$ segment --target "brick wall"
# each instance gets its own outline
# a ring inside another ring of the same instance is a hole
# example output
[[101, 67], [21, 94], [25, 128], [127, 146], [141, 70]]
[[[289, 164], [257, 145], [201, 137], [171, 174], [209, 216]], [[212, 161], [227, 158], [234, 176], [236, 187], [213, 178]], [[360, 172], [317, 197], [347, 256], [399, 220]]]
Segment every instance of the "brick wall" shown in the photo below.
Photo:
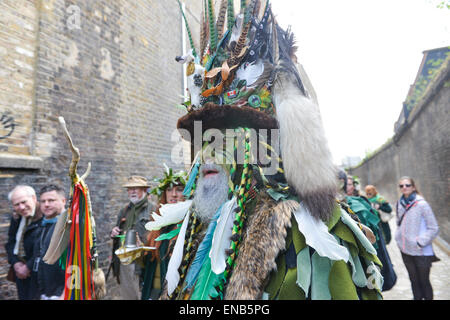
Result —
[[450, 244], [450, 218], [448, 202], [450, 198], [450, 146], [449, 142], [450, 130], [449, 104], [450, 98], [450, 61], [446, 64], [420, 103], [413, 109], [407, 123], [403, 129], [393, 137], [393, 141], [387, 145], [376, 154], [358, 167], [350, 171], [361, 178], [362, 185], [373, 184], [393, 204], [401, 195], [398, 187], [398, 179], [403, 176], [409, 176], [414, 179], [421, 193], [431, 206], [440, 226], [440, 237]]
[[[75, 144], [82, 154], [77, 172], [84, 173], [90, 161], [93, 169], [86, 181], [90, 190], [93, 210], [97, 225], [100, 265], [106, 273], [111, 251], [109, 233], [120, 209], [126, 202], [126, 194], [121, 185], [130, 174], [139, 174], [151, 179], [162, 174], [163, 163], [180, 169], [185, 165], [171, 163], [170, 154], [174, 143], [171, 138], [177, 119], [185, 113], [174, 106], [182, 101], [183, 89], [182, 65], [175, 63], [174, 56], [182, 54], [181, 17], [177, 4], [166, 1], [88, 0], [44, 0], [40, 1], [1, 1], [0, 9], [0, 112], [14, 119], [16, 125], [12, 134], [0, 142], [0, 299], [16, 298], [15, 287], [5, 280], [8, 267], [4, 251], [11, 208], [7, 200], [7, 194], [16, 184], [30, 184], [38, 191], [45, 184], [51, 182], [60, 183], [69, 191], [70, 183], [67, 175], [71, 154], [57, 121], [58, 116], [64, 117]], [[188, 2], [186, 12], [196, 43], [198, 43], [198, 26], [201, 4]], [[116, 284], [110, 280], [107, 285], [109, 299], [117, 299]], [[0, 125], [0, 135], [10, 128]]]

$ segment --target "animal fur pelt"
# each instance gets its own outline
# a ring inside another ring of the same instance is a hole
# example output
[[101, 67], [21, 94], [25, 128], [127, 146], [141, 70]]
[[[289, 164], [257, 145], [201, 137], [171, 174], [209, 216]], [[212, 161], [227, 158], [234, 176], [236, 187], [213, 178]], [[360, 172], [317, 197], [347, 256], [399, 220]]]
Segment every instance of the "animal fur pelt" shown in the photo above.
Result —
[[292, 200], [284, 201], [278, 203], [263, 193], [253, 213], [249, 218], [246, 230], [231, 278], [226, 288], [224, 300], [250, 300], [261, 299], [264, 287], [267, 279], [271, 271], [276, 268], [276, 264], [275, 260], [281, 250], [285, 249], [285, 240], [287, 232], [287, 228], [291, 227], [290, 219], [292, 214], [299, 206], [298, 202]]
[[179, 119], [177, 125], [177, 129], [185, 129], [189, 131], [192, 137], [194, 137], [194, 121], [202, 121], [202, 127], [203, 131], [212, 128], [220, 129], [227, 128], [234, 128], [239, 126], [257, 129], [263, 128], [266, 129], [275, 129], [279, 127], [276, 119], [270, 115], [247, 106], [240, 107], [229, 105], [218, 106], [212, 103], [206, 103], [201, 109], [195, 110], [187, 114]]
[[94, 270], [93, 277], [94, 286], [95, 290], [95, 300], [99, 300], [103, 299], [106, 295], [106, 282], [104, 273], [102, 269], [98, 268], [99, 269]]
[[280, 145], [286, 179], [291, 187], [292, 186], [308, 208], [313, 216], [325, 221], [330, 218], [337, 189], [337, 174], [326, 139], [319, 108], [315, 101], [304, 95], [298, 86], [297, 79], [290, 73], [279, 71], [274, 84], [273, 96], [276, 107], [276, 113], [280, 130]]

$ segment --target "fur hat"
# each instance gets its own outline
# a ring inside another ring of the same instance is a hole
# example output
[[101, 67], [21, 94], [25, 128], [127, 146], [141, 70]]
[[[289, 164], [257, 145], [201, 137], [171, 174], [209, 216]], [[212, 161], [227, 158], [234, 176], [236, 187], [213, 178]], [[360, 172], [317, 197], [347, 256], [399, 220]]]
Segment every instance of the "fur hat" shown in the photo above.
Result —
[[194, 121], [202, 121], [202, 133], [209, 128], [228, 129], [241, 127], [257, 129], [279, 129], [281, 156], [286, 181], [301, 198], [314, 216], [327, 220], [335, 202], [334, 197], [337, 191], [337, 174], [326, 140], [317, 99], [304, 70], [297, 64], [296, 49], [293, 33], [289, 29], [283, 30], [277, 23], [268, 1], [252, 0], [241, 6], [240, 12], [236, 17], [229, 1], [223, 1], [216, 19], [212, 6], [204, 9], [209, 12], [206, 16], [202, 13], [200, 51], [196, 50], [190, 37], [191, 51], [187, 56], [177, 57], [177, 61], [187, 63], [187, 82], [190, 99], [184, 103], [188, 113], [178, 120], [177, 127], [182, 135], [185, 129], [194, 137]]

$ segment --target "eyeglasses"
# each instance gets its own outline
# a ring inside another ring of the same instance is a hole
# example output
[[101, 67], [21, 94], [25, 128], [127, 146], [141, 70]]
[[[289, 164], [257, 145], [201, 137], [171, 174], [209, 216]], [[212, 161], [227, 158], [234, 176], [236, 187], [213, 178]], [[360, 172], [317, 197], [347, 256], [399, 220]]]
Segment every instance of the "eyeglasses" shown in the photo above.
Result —
[[399, 188], [408, 187], [408, 188], [412, 186], [411, 184], [401, 184], [400, 183]]

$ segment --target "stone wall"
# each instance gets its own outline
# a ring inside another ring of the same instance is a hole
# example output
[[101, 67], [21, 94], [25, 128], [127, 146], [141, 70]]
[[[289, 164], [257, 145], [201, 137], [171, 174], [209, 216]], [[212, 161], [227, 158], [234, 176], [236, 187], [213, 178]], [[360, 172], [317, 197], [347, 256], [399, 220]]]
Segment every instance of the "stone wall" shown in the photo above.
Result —
[[432, 207], [438, 221], [440, 229], [439, 237], [450, 244], [450, 216], [449, 212], [450, 186], [450, 119], [449, 115], [450, 87], [450, 61], [449, 59], [428, 89], [423, 98], [412, 111], [407, 122], [394, 136], [392, 140], [378, 152], [359, 166], [350, 170], [352, 174], [359, 175], [363, 186], [373, 184], [393, 205], [401, 195], [398, 186], [398, 179], [403, 176], [409, 176], [414, 179], [420, 192]]
[[[184, 112], [174, 106], [183, 101], [183, 67], [175, 62], [174, 57], [182, 53], [182, 17], [175, 1], [78, 0], [0, 1], [0, 243], [0, 299], [12, 299], [16, 297], [15, 286], [5, 280], [8, 267], [4, 247], [7, 237], [11, 209], [6, 195], [16, 184], [29, 184], [37, 190], [49, 182], [59, 183], [69, 191], [70, 183], [67, 175], [71, 154], [57, 120], [60, 115], [64, 117], [75, 144], [81, 151], [78, 173], [84, 173], [90, 161], [92, 169], [86, 181], [90, 191], [94, 215], [97, 222], [100, 265], [106, 273], [111, 253], [109, 233], [116, 219], [118, 211], [126, 202], [126, 194], [121, 186], [129, 175], [138, 174], [150, 179], [162, 175], [163, 163], [179, 169], [189, 164], [173, 164], [170, 157], [174, 143], [171, 139], [177, 120]], [[186, 15], [192, 29], [194, 40], [198, 43], [198, 26], [201, 4], [187, 2]], [[117, 298], [115, 282], [110, 280], [108, 284], [108, 300]]]

